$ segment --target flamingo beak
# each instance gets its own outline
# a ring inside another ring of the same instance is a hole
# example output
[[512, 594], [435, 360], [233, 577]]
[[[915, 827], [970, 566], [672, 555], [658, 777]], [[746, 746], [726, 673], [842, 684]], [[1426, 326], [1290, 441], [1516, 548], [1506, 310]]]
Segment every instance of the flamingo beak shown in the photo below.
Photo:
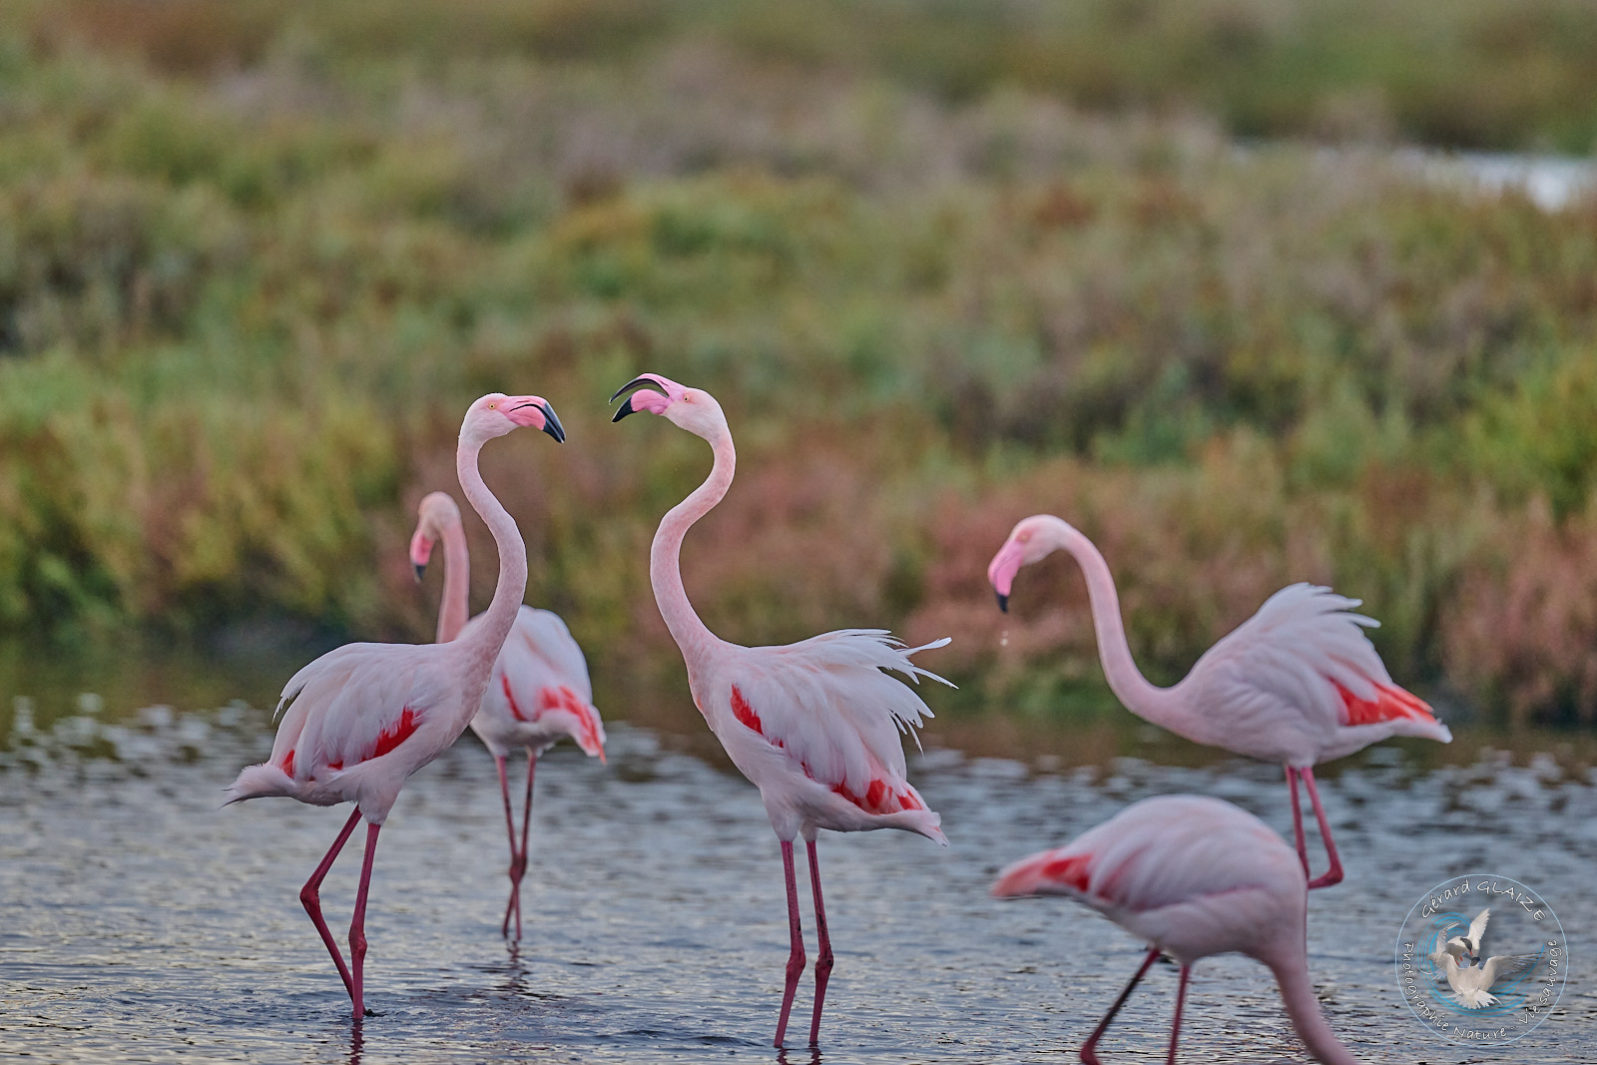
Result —
[[538, 427], [558, 443], [564, 443], [566, 434], [551, 405], [539, 397], [514, 397], [525, 400], [505, 409], [504, 413], [518, 425], [531, 426], [535, 423], [520, 413], [531, 408], [541, 415], [542, 425]]
[[991, 561], [988, 570], [988, 578], [995, 592], [999, 609], [1006, 613], [1014, 579], [1024, 561], [1025, 545], [1014, 539], [1006, 541]]
[[[657, 392], [663, 396], [670, 397], [663, 384], [652, 375], [640, 375], [618, 389], [612, 396], [610, 402], [614, 402], [624, 394], [646, 388]], [[612, 418], [612, 422], [618, 422], [624, 418], [645, 408], [633, 407], [633, 396], [628, 395]]]
[[433, 548], [433, 542], [424, 533], [422, 527], [418, 527], [411, 540], [409, 556], [413, 566], [416, 582], [421, 583]]
[[552, 406], [545, 402], [541, 407], [546, 419], [543, 431], [549, 435], [558, 443], [563, 443], [566, 439], [566, 433]]

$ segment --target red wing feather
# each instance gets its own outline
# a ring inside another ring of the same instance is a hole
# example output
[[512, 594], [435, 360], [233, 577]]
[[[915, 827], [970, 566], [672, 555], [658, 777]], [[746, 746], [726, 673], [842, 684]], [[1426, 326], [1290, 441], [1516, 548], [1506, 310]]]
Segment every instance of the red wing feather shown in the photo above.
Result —
[[1432, 722], [1436, 720], [1428, 704], [1405, 690], [1394, 685], [1375, 683], [1376, 699], [1361, 699], [1341, 684], [1331, 680], [1345, 706], [1345, 723], [1350, 726], [1372, 724], [1404, 718]]
[[412, 735], [420, 724], [420, 717], [413, 709], [407, 706], [403, 710], [398, 720], [378, 735], [374, 752], [370, 757], [379, 757], [391, 752]]

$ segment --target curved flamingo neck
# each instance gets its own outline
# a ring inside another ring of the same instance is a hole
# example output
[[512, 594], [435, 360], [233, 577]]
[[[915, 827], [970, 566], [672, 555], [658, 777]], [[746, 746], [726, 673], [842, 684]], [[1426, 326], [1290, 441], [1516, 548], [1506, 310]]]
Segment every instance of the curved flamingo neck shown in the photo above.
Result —
[[1324, 1065], [1360, 1065], [1348, 1049], [1335, 1036], [1325, 1019], [1311, 985], [1303, 956], [1300, 950], [1295, 957], [1277, 962], [1267, 962], [1275, 976], [1289, 1017], [1297, 1034], [1313, 1057]]
[[515, 522], [482, 480], [478, 465], [481, 442], [468, 442], [464, 437], [457, 450], [457, 473], [467, 500], [486, 523], [494, 539], [499, 561], [499, 573], [493, 598], [479, 625], [463, 639], [455, 641], [466, 661], [470, 683], [479, 689], [466, 702], [465, 712], [468, 717], [475, 713], [491, 667], [511, 629], [524, 596], [528, 570], [524, 543]]
[[441, 538], [444, 549], [445, 574], [437, 625], [436, 642], [443, 643], [455, 640], [469, 617], [468, 595], [470, 572], [469, 552], [462, 524], [458, 521], [451, 521], [442, 529]]
[[1132, 657], [1127, 640], [1116, 588], [1107, 563], [1098, 549], [1086, 536], [1062, 520], [1054, 519], [1047, 526], [1057, 546], [1070, 554], [1081, 567], [1086, 581], [1101, 663], [1109, 686], [1120, 702], [1137, 715], [1157, 724], [1166, 725], [1179, 710], [1169, 697], [1170, 690], [1153, 685], [1141, 674]]
[[652, 543], [650, 559], [650, 577], [657, 605], [672, 636], [691, 665], [718, 640], [697, 615], [687, 596], [680, 569], [680, 551], [687, 530], [723, 499], [733, 479], [736, 460], [735, 451], [729, 430], [723, 429], [713, 438], [707, 438], [714, 455], [714, 464], [706, 480], [663, 517]]

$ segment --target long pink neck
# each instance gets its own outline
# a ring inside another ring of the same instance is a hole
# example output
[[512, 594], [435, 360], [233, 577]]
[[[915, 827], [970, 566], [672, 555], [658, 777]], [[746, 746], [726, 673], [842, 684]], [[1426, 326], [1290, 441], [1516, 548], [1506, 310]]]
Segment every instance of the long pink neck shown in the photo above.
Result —
[[469, 616], [468, 594], [470, 573], [469, 553], [463, 527], [458, 520], [452, 520], [443, 528], [441, 537], [444, 549], [445, 570], [443, 591], [439, 606], [436, 640], [440, 643], [452, 641], [458, 636]]
[[1052, 532], [1058, 546], [1074, 557], [1083, 571], [1087, 586], [1101, 663], [1111, 690], [1128, 709], [1147, 720], [1166, 726], [1174, 724], [1172, 718], [1179, 715], [1179, 709], [1170, 697], [1170, 690], [1153, 685], [1140, 672], [1133, 660], [1127, 640], [1115, 585], [1107, 564], [1095, 545], [1076, 529], [1061, 520], [1053, 519]]
[[697, 615], [687, 596], [680, 571], [680, 551], [687, 530], [722, 500], [731, 484], [735, 469], [735, 452], [729, 431], [723, 429], [711, 442], [715, 462], [708, 478], [662, 519], [651, 546], [650, 575], [656, 602], [671, 634], [681, 650], [692, 674], [704, 654], [718, 641]]
[[514, 521], [482, 480], [477, 461], [481, 443], [469, 444], [463, 439], [457, 451], [457, 473], [467, 500], [486, 523], [494, 539], [499, 560], [499, 573], [493, 598], [477, 629], [449, 645], [458, 649], [465, 662], [468, 697], [461, 709], [468, 720], [476, 712], [491, 669], [511, 629], [524, 596], [528, 570], [524, 543]]
[[1336, 1037], [1325, 1020], [1311, 985], [1304, 960], [1300, 954], [1295, 958], [1269, 964], [1277, 980], [1287, 1012], [1298, 1035], [1312, 1056], [1323, 1065], [1360, 1065], [1351, 1053]]

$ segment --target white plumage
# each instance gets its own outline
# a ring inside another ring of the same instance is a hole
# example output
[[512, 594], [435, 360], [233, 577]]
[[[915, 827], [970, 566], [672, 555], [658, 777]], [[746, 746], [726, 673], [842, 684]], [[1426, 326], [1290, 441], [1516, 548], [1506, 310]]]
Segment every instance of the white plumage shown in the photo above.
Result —
[[354, 801], [370, 824], [383, 824], [406, 778], [453, 742], [461, 717], [460, 700], [470, 697], [457, 658], [438, 654], [435, 645], [356, 643], [337, 648], [301, 668], [285, 685], [273, 718], [280, 718], [270, 758], [264, 764], [246, 768], [228, 790], [228, 802], [273, 795], [288, 796], [315, 806]]
[[[456, 470], [468, 500], [489, 526], [500, 556], [500, 573], [486, 619], [470, 639], [431, 645], [358, 643], [335, 649], [299, 670], [284, 687], [275, 715], [281, 717], [268, 762], [244, 768], [228, 790], [229, 802], [268, 796], [289, 796], [318, 806], [350, 801], [357, 806], [317, 868], [303, 886], [299, 896], [345, 984], [357, 1023], [363, 1014], [364, 917], [378, 834], [407, 777], [453, 743], [479, 707], [492, 665], [515, 620], [516, 607], [524, 593], [527, 571], [524, 545], [514, 521], [482, 481], [477, 461], [482, 445], [519, 427], [536, 427], [563, 442], [564, 431], [550, 406], [539, 397], [491, 393], [472, 403], [463, 420], [456, 452]], [[362, 817], [368, 822], [366, 846], [350, 930], [348, 965], [322, 916], [319, 886]]]
[[823, 634], [791, 645], [748, 648], [723, 642], [723, 654], [709, 667], [703, 687], [708, 696], [701, 709], [733, 760], [759, 788], [779, 837], [789, 839], [801, 833], [808, 840], [820, 828], [844, 831], [889, 827], [912, 830], [947, 845], [938, 820], [908, 781], [901, 734], [912, 735], [932, 713], [916, 691], [891, 675], [892, 671], [917, 682], [922, 677], [949, 683], [911, 661], [914, 653], [947, 645], [947, 638], [909, 649], [884, 630], [852, 629]]
[[711, 394], [648, 373], [635, 379], [611, 397], [631, 392], [615, 415], [615, 421], [637, 412], [655, 413], [710, 442], [715, 459], [707, 480], [663, 517], [651, 547], [650, 580], [661, 615], [683, 655], [694, 702], [738, 769], [758, 788], [782, 851], [789, 920], [790, 952], [774, 1045], [782, 1047], [795, 990], [805, 962], [793, 861], [793, 840], [802, 834], [808, 854], [820, 946], [809, 1043], [815, 1046], [832, 962], [815, 842], [818, 829], [853, 831], [898, 827], [946, 844], [939, 820], [907, 779], [901, 735], [913, 732], [931, 713], [918, 694], [892, 673], [916, 684], [921, 676], [942, 680], [913, 663], [913, 654], [946, 645], [946, 639], [910, 649], [881, 629], [842, 629], [786, 646], [746, 647], [723, 641], [708, 629], [693, 610], [680, 575], [680, 552], [686, 531], [725, 497], [735, 470], [735, 450], [723, 410]]
[[[564, 737], [572, 739], [587, 755], [604, 759], [605, 730], [593, 701], [592, 686], [584, 655], [563, 620], [552, 612], [523, 605], [496, 663], [471, 727], [491, 753], [500, 758], [515, 748], [526, 748], [536, 756]], [[480, 614], [461, 631], [468, 635], [480, 619]]]
[[1361, 603], [1320, 586], [1298, 583], [1275, 592], [1247, 621], [1212, 645], [1178, 684], [1164, 689], [1144, 679], [1131, 657], [1112, 576], [1101, 553], [1084, 534], [1056, 516], [1041, 514], [1020, 520], [989, 564], [988, 577], [1004, 610], [1018, 570], [1062, 548], [1079, 562], [1086, 580], [1102, 665], [1111, 690], [1131, 712], [1190, 740], [1284, 766], [1290, 790], [1297, 851], [1306, 872], [1308, 865], [1297, 787], [1300, 780], [1306, 785], [1330, 862], [1327, 872], [1309, 882], [1309, 889], [1340, 883], [1343, 873], [1314, 780], [1313, 766], [1397, 734], [1450, 742], [1451, 734], [1423, 701], [1393, 683], [1365, 631], [1378, 623], [1353, 611]]
[[[1449, 743], [1451, 732], [1428, 712], [1423, 703], [1397, 688], [1363, 630], [1379, 626], [1377, 620], [1353, 612], [1361, 603], [1322, 586], [1298, 582], [1273, 593], [1253, 616], [1207, 650], [1171, 694], [1184, 700], [1189, 708], [1178, 730], [1196, 742], [1219, 746], [1262, 760], [1302, 767], [1337, 758], [1394, 735], [1419, 736]], [[1354, 708], [1368, 704], [1377, 720], [1358, 720]]]
[[1273, 972], [1293, 1026], [1315, 1059], [1327, 1065], [1354, 1065], [1354, 1059], [1327, 1026], [1308, 979], [1306, 953], [1306, 878], [1297, 854], [1254, 815], [1214, 798], [1178, 795], [1143, 799], [1064, 846], [1035, 854], [1007, 867], [991, 889], [995, 896], [1066, 895], [1096, 910], [1151, 945], [1141, 968], [1080, 1049], [1083, 1062], [1097, 1063], [1094, 1047], [1160, 952], [1174, 957], [1182, 966], [1168, 1061], [1174, 1061], [1184, 999], [1193, 963], [1210, 955], [1238, 952], [1259, 960]]
[[1491, 911], [1487, 907], [1471, 921], [1466, 936], [1449, 938], [1441, 951], [1433, 953], [1431, 957], [1454, 993], [1454, 999], [1467, 1008], [1478, 1009], [1495, 1005], [1498, 997], [1490, 992], [1498, 981], [1517, 975], [1533, 967], [1539, 959], [1537, 955], [1501, 955], [1488, 958], [1477, 965]]
[[[521, 934], [520, 884], [527, 868], [529, 831], [537, 757], [564, 736], [573, 739], [587, 755], [604, 760], [605, 731], [592, 699], [592, 688], [584, 655], [563, 620], [552, 612], [521, 605], [517, 608], [510, 631], [498, 653], [470, 725], [494, 758], [501, 787], [510, 855], [507, 873], [512, 883], [501, 931], [508, 936], [513, 918], [517, 940]], [[470, 560], [459, 509], [448, 493], [432, 492], [421, 500], [409, 551], [419, 579], [424, 572], [436, 543], [441, 540], [445, 550], [444, 590], [439, 600], [438, 645], [474, 641], [486, 620], [486, 614], [467, 621]], [[506, 757], [513, 748], [527, 751], [527, 779], [519, 844], [509, 791]]]

